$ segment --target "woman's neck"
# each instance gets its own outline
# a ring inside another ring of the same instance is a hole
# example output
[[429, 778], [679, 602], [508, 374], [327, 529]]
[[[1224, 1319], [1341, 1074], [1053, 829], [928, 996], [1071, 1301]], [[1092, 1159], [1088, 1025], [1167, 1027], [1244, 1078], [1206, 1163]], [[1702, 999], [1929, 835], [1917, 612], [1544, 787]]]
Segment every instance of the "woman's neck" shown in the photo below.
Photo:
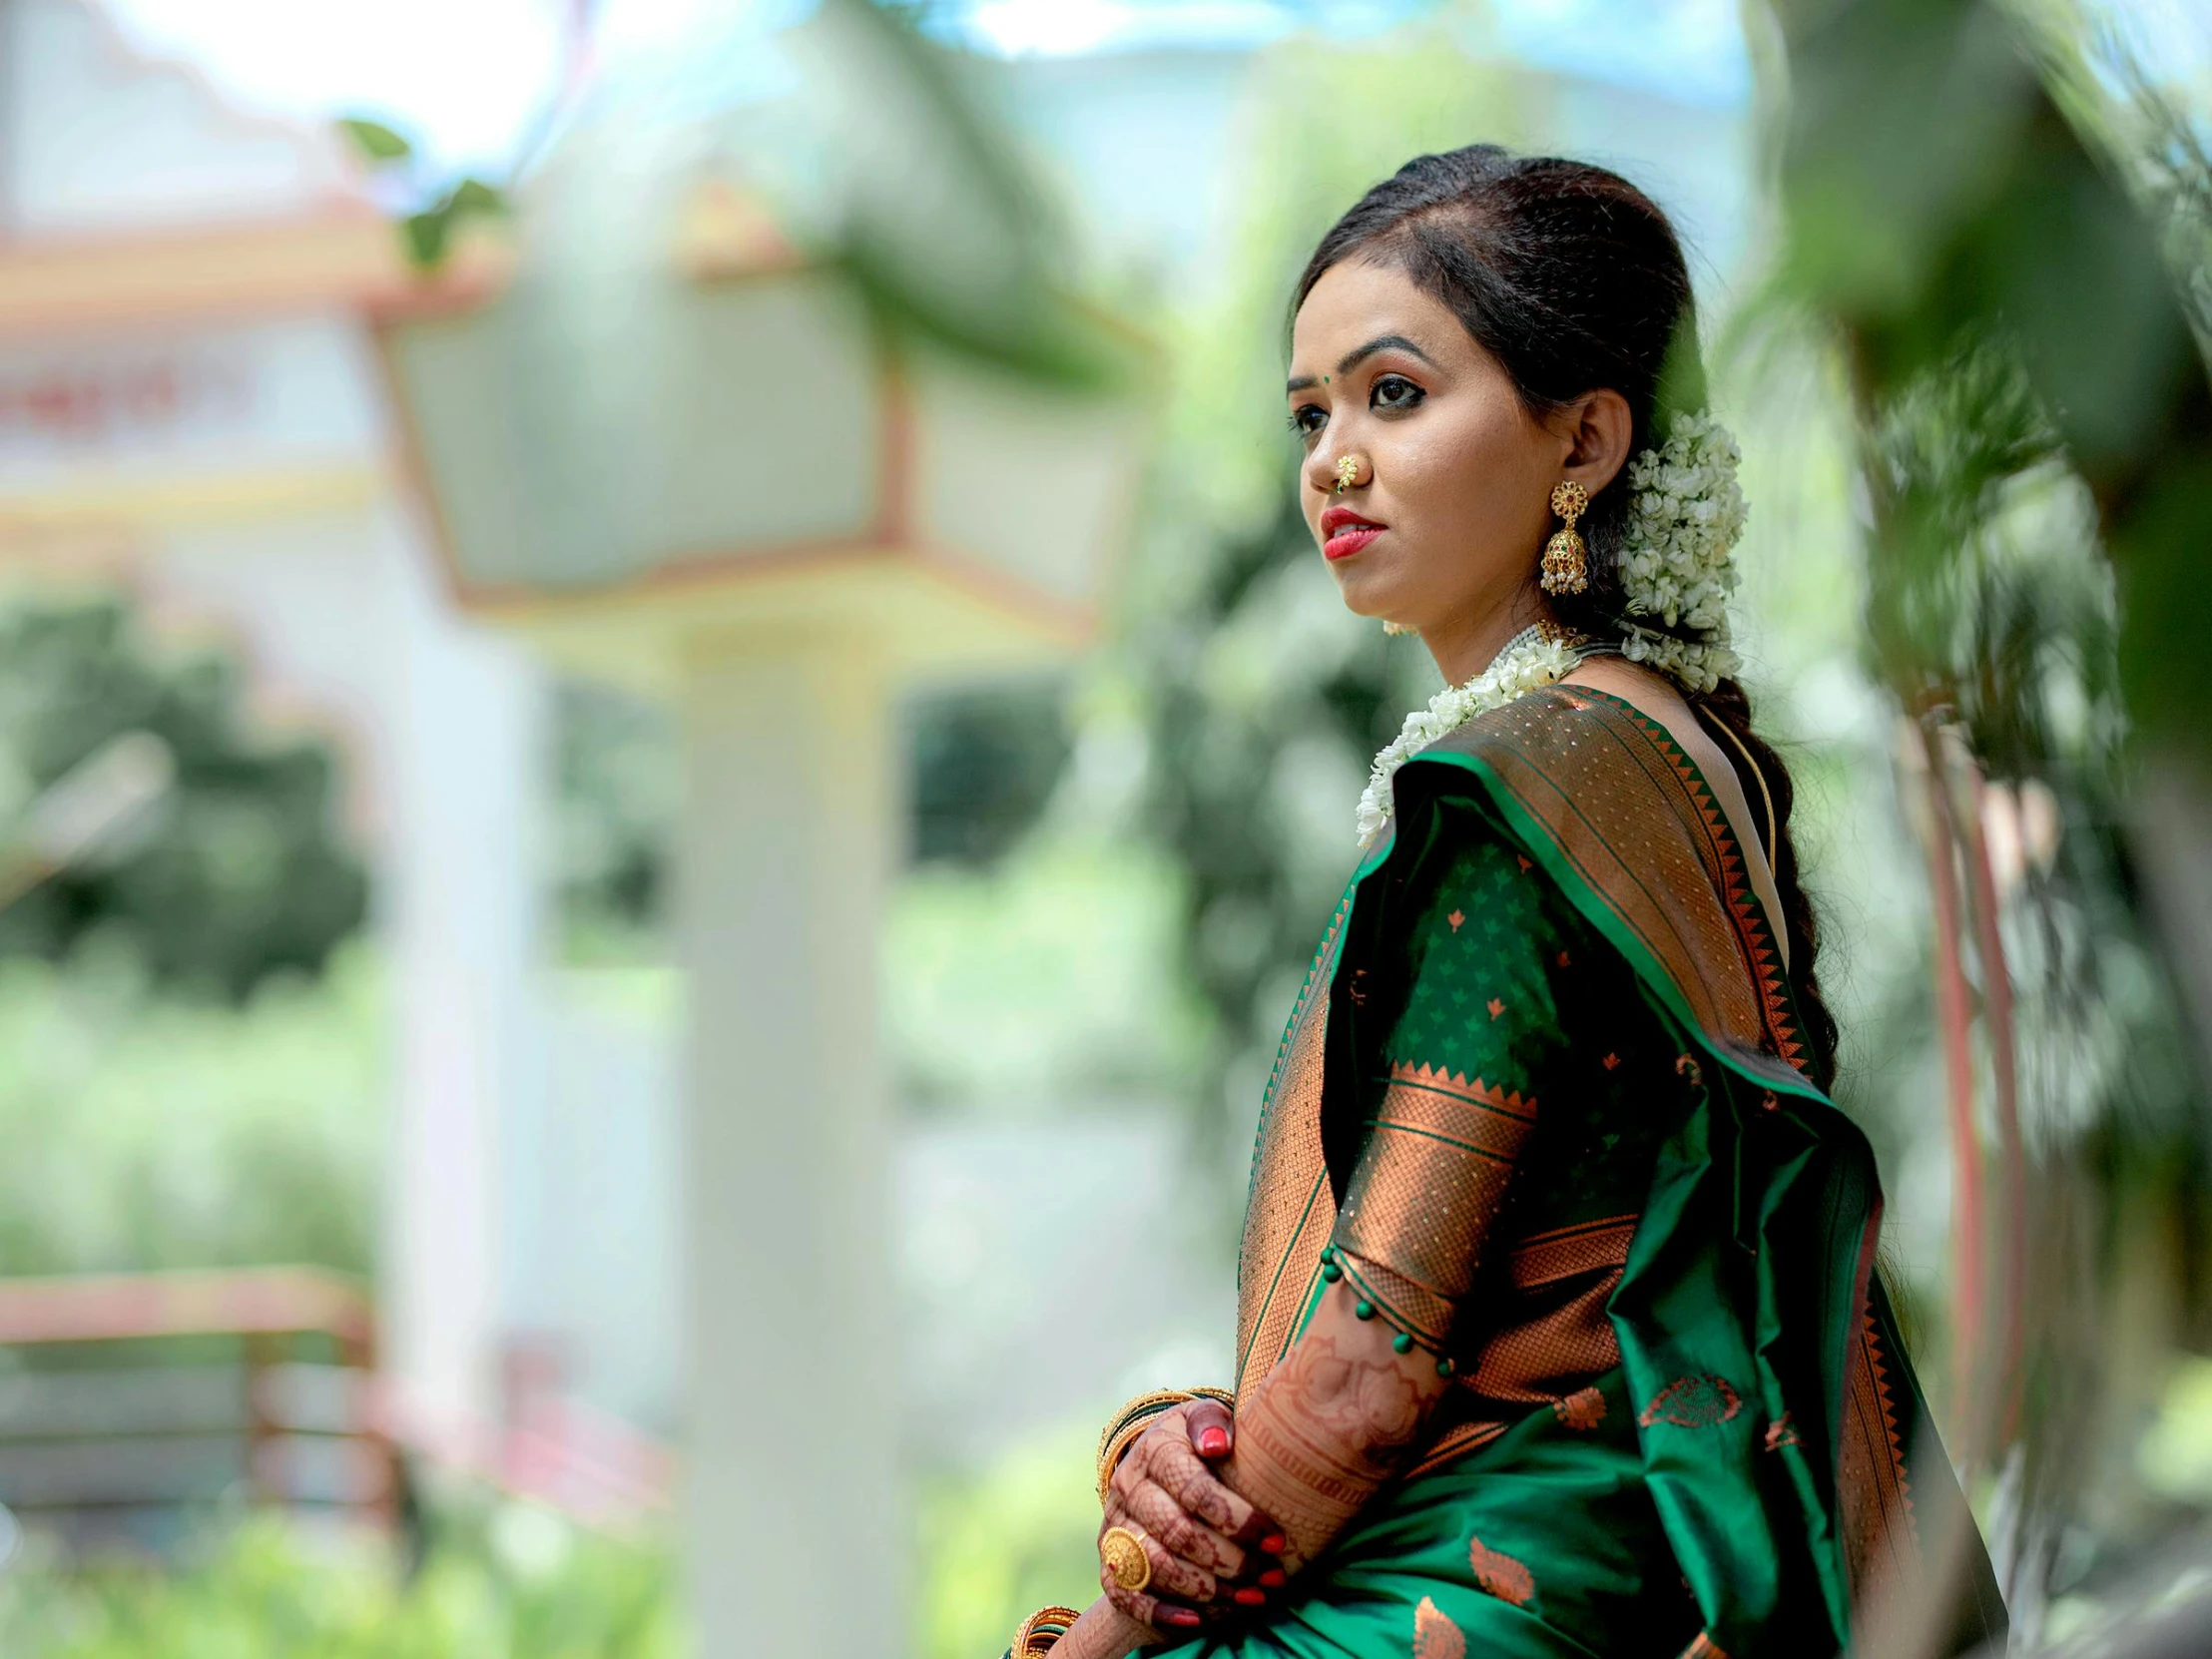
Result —
[[1459, 687], [1485, 671], [1505, 644], [1526, 628], [1548, 619], [1550, 611], [1533, 583], [1516, 591], [1506, 603], [1494, 605], [1462, 622], [1423, 630], [1423, 640], [1448, 684]]

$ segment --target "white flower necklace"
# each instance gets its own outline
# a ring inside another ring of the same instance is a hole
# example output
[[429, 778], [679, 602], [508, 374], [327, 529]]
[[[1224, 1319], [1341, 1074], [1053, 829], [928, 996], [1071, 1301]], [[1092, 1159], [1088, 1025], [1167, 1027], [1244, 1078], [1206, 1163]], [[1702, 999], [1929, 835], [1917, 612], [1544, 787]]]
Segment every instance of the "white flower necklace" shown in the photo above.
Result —
[[1432, 698], [1426, 708], [1409, 713], [1397, 738], [1378, 753], [1357, 811], [1360, 845], [1364, 851], [1374, 844], [1388, 820], [1393, 776], [1406, 761], [1476, 716], [1507, 705], [1528, 692], [1557, 682], [1573, 669], [1585, 653], [1582, 642], [1534, 624], [1512, 637], [1498, 652], [1484, 671], [1462, 685], [1446, 687]]

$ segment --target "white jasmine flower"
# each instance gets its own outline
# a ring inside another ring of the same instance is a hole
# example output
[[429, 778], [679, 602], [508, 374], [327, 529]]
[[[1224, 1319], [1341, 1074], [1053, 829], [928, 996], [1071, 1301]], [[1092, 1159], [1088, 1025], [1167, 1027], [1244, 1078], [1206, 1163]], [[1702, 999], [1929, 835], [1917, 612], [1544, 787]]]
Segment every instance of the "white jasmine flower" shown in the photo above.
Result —
[[1406, 760], [1481, 713], [1504, 706], [1528, 692], [1558, 682], [1579, 662], [1580, 652], [1568, 643], [1546, 639], [1541, 630], [1532, 627], [1523, 631], [1501, 649], [1485, 671], [1463, 685], [1440, 690], [1425, 709], [1409, 713], [1397, 738], [1378, 754], [1358, 809], [1359, 844], [1364, 851], [1374, 844], [1388, 820], [1393, 776]]

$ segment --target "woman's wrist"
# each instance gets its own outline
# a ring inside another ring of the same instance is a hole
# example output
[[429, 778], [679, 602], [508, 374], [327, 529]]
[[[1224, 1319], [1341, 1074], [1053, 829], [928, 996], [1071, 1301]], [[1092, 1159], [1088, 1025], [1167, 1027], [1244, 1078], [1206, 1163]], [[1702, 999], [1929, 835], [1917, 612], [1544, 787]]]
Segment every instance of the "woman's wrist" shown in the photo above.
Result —
[[1165, 1639], [1158, 1632], [1116, 1607], [1109, 1599], [1101, 1595], [1068, 1629], [1051, 1650], [1052, 1659], [1122, 1659], [1142, 1649], [1159, 1645]]
[[1081, 1616], [1075, 1609], [1054, 1605], [1041, 1609], [1027, 1617], [1017, 1629], [1004, 1659], [1030, 1659], [1052, 1652], [1064, 1638]]
[[1331, 1286], [1308, 1325], [1279, 1366], [1262, 1382], [1239, 1418], [1234, 1452], [1221, 1476], [1238, 1494], [1273, 1517], [1288, 1539], [1283, 1566], [1293, 1573], [1315, 1558], [1406, 1462], [1436, 1401], [1452, 1385], [1423, 1355], [1400, 1354], [1387, 1331], [1360, 1313], [1352, 1293], [1341, 1282]]
[[1020, 1625], [1003, 1659], [1123, 1659], [1139, 1649], [1162, 1642], [1160, 1634], [1119, 1610], [1104, 1596], [1083, 1613], [1057, 1606], [1040, 1609]]

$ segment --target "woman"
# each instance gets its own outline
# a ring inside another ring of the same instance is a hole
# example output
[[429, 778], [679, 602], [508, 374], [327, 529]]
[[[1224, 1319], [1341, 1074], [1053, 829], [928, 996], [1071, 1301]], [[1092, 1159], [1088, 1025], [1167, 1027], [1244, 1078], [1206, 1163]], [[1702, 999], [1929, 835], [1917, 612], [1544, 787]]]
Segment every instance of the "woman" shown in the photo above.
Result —
[[1837, 1038], [1815, 979], [1816, 933], [1790, 841], [1791, 779], [1750, 725], [1723, 614], [1743, 512], [1728, 435], [1703, 415], [1687, 270], [1664, 215], [1626, 182], [1597, 168], [1478, 147], [1416, 160], [1371, 192], [1325, 237], [1298, 286], [1288, 393], [1308, 520], [1351, 609], [1420, 635], [1449, 686], [1381, 757], [1358, 820], [1364, 853], [1289, 1026], [1263, 1112], [1242, 1253], [1235, 1395], [1136, 1400], [1101, 1442], [1103, 1599], [1033, 1616], [1013, 1647], [1087, 1659], [1167, 1646], [1176, 1657], [1828, 1655], [1888, 1606], [1925, 1652], [1961, 1650], [2001, 1628], [2002, 1610], [1871, 1270], [1880, 1203], [1867, 1145], [1827, 1100]]

